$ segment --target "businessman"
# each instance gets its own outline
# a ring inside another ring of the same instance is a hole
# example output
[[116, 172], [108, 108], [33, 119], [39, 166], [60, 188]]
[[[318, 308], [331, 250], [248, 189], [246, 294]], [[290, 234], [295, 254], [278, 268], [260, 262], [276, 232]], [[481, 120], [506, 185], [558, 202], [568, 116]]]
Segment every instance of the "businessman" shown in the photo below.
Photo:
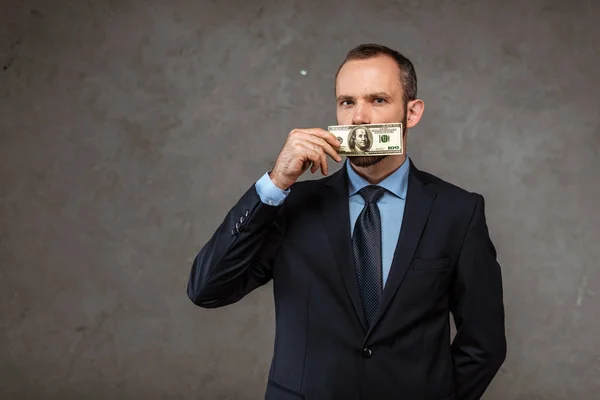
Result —
[[[483, 196], [459, 188], [417, 168], [406, 154], [399, 156], [349, 156], [340, 170], [329, 175], [328, 161], [343, 162], [335, 150], [340, 144], [334, 135], [320, 128], [291, 130], [272, 169], [250, 186], [194, 260], [187, 289], [188, 296], [198, 307], [217, 308], [239, 301], [251, 291], [273, 279], [276, 325], [274, 351], [264, 398], [271, 400], [293, 400], [480, 399], [503, 362], [506, 352], [502, 279], [495, 248], [488, 234]], [[335, 77], [337, 120], [339, 125], [402, 122], [408, 130], [417, 125], [423, 114], [425, 104], [417, 98], [417, 78], [412, 63], [400, 53], [381, 45], [367, 44], [351, 49]], [[325, 177], [319, 180], [296, 182], [309, 169], [313, 174], [320, 168]], [[458, 330], [453, 342], [450, 337], [450, 312]]]

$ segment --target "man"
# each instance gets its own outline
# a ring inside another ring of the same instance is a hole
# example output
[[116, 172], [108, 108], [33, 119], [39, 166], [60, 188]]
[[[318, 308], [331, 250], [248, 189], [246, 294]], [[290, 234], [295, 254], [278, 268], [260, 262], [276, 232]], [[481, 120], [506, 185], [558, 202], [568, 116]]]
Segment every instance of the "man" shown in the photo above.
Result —
[[348, 140], [350, 150], [356, 151], [358, 153], [363, 153], [367, 151], [371, 148], [371, 141], [368, 134], [366, 129], [364, 127], [360, 127], [352, 130], [350, 135], [349, 142]]
[[[405, 156], [354, 156], [336, 173], [319, 180], [296, 182], [307, 169], [328, 175], [327, 155], [338, 163], [342, 161], [336, 150], [340, 143], [331, 133], [318, 128], [292, 130], [272, 170], [249, 188], [193, 262], [187, 294], [196, 305], [211, 309], [239, 301], [249, 292], [273, 279], [276, 320], [275, 347], [266, 390], [266, 399], [289, 400], [359, 399], [372, 400], [399, 399], [479, 399], [505, 359], [506, 349], [501, 271], [487, 228], [483, 196], [459, 188], [420, 170]], [[412, 63], [396, 51], [380, 45], [361, 45], [349, 52], [336, 77], [337, 120], [339, 125], [402, 122], [407, 129], [414, 127], [423, 115], [424, 103], [417, 98], [416, 77]], [[449, 312], [456, 322], [457, 334], [450, 344]]]

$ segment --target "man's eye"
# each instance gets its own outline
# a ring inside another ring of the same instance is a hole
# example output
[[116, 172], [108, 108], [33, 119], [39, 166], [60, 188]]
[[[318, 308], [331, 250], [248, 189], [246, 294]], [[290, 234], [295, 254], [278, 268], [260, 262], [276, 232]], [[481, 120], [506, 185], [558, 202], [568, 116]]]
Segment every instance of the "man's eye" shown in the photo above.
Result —
[[345, 100], [341, 102], [340, 105], [345, 106], [349, 105], [353, 102], [350, 100]]
[[387, 101], [385, 99], [381, 98], [377, 98], [376, 97], [375, 102], [379, 104], [383, 104]]

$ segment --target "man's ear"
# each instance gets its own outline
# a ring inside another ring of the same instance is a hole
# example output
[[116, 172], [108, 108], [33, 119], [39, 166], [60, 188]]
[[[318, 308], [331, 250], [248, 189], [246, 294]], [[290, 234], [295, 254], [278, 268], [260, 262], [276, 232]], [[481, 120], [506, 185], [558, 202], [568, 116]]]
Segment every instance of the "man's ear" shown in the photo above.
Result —
[[407, 115], [407, 128], [412, 128], [418, 124], [423, 114], [424, 110], [424, 103], [421, 99], [416, 99], [408, 102], [406, 111]]

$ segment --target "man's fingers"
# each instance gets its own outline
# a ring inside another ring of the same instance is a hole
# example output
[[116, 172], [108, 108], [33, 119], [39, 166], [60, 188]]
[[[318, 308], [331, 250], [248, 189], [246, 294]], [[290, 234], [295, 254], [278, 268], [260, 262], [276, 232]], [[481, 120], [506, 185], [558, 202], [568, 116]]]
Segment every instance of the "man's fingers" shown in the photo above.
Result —
[[302, 138], [321, 147], [331, 158], [338, 162], [341, 162], [341, 158], [334, 148], [326, 141], [318, 136], [307, 134], [303, 134]]
[[307, 160], [305, 161], [304, 161], [302, 169], [303, 172], [307, 170], [311, 165], [312, 164], [311, 161]]
[[[323, 148], [320, 144], [316, 144], [311, 141], [307, 141], [302, 143], [303, 145], [312, 150], [318, 154], [320, 166], [322, 171], [323, 175], [327, 175], [328, 173], [328, 166], [326, 156], [326, 154]], [[318, 168], [318, 167], [314, 169], [313, 174]]]
[[336, 137], [330, 132], [320, 128], [312, 128], [308, 129], [302, 129], [301, 131], [317, 136], [323, 139], [329, 143], [329, 144], [335, 148], [339, 147], [341, 145], [340, 144]]
[[320, 152], [321, 164], [321, 171], [323, 175], [327, 175], [328, 173], [328, 166], [326, 157], [326, 153], [322, 150], [324, 149], [322, 147]]
[[328, 170], [327, 155], [324, 149], [324, 148], [319, 145], [311, 144], [314, 146], [314, 150], [319, 154], [321, 167], [321, 171], [323, 175], [327, 175], [328, 174]]
[[298, 146], [301, 150], [301, 157], [307, 161], [312, 164], [310, 169], [313, 174], [320, 166], [320, 158], [318, 153], [312, 148], [306, 145], [307, 144], [299, 141]]
[[311, 129], [296, 129], [290, 132], [290, 139], [296, 147], [305, 161], [312, 163], [311, 172], [314, 173], [320, 168], [324, 176], [328, 174], [327, 154], [337, 162], [341, 162], [342, 158], [335, 150], [340, 144], [336, 137], [331, 133], [320, 128], [313, 128]]
[[315, 173], [320, 167], [323, 172], [323, 169], [327, 170], [327, 164], [324, 152], [317, 150], [321, 148], [311, 143], [305, 142], [300, 142], [300, 146], [304, 147], [303, 152], [304, 157], [305, 157], [312, 162], [311, 172]]

